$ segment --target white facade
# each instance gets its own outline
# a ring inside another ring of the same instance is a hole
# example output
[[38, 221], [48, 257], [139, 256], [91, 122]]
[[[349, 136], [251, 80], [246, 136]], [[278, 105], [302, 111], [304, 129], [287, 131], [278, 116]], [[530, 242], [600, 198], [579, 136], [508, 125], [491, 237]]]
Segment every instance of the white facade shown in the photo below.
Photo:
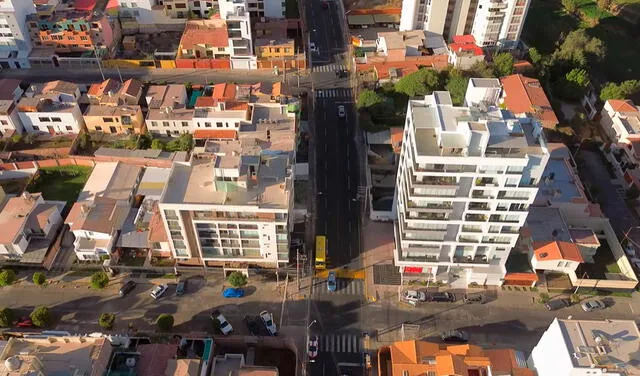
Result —
[[[162, 1], [154, 0], [118, 0], [119, 6], [119, 16], [124, 19], [129, 18], [135, 19], [139, 27], [141, 32], [160, 30], [164, 28], [168, 28], [172, 30], [184, 25], [189, 17], [179, 18], [171, 17], [171, 13], [168, 13], [162, 5]], [[188, 11], [185, 8], [185, 13]]]
[[601, 118], [600, 123], [612, 142], [617, 143], [629, 143], [630, 138], [637, 139], [640, 135], [640, 106], [635, 106], [633, 102], [629, 100], [625, 101], [619, 100], [607, 100], [601, 112]]
[[519, 230], [526, 220], [528, 207], [535, 199], [539, 181], [549, 156], [540, 126], [529, 119], [516, 119], [509, 113], [494, 107], [482, 109], [453, 106], [448, 92], [436, 92], [422, 100], [413, 100], [409, 102], [396, 185], [395, 201], [397, 214], [395, 264], [400, 266], [401, 272], [421, 273], [426, 278], [451, 284], [456, 287], [465, 287], [472, 283], [483, 285], [500, 285], [505, 272], [505, 262], [519, 235]]
[[19, 112], [19, 117], [25, 131], [29, 133], [71, 133], [76, 134], [80, 132], [84, 123], [83, 117], [78, 104], [70, 104], [59, 104], [63, 110], [51, 111]]
[[229, 47], [231, 52], [230, 56], [232, 69], [257, 69], [257, 59], [253, 52], [253, 42], [249, 9], [248, 0], [221, 0], [218, 2], [220, 10], [220, 18], [226, 21], [229, 38]]
[[478, 5], [472, 30], [472, 34], [476, 41], [477, 45], [483, 47], [496, 45], [497, 43], [506, 44], [518, 41], [520, 37], [530, 2], [530, 0], [480, 0]]
[[481, 105], [488, 106], [494, 106], [498, 105], [502, 89], [500, 80], [496, 78], [470, 78], [465, 95], [465, 100], [464, 104], [467, 106], [477, 106]]
[[478, 0], [403, 0], [402, 5], [402, 11], [400, 23], [400, 31], [404, 31], [417, 29], [421, 29], [442, 35], [449, 40], [456, 35], [469, 34], [478, 2]]
[[556, 318], [542, 336], [527, 361], [529, 367], [535, 370], [538, 376], [587, 376], [610, 375], [620, 376], [638, 374], [640, 358], [637, 349], [640, 344], [640, 333], [634, 321], [628, 320], [606, 320], [602, 321], [582, 320], [564, 320]]
[[2, 0], [0, 3], [0, 69], [11, 69], [30, 68], [28, 57], [32, 49], [31, 41], [28, 30], [26, 20], [27, 15], [36, 13], [35, 6], [32, 1], [22, 0]]
[[13, 133], [11, 132], [22, 133], [23, 131], [23, 127], [19, 117], [17, 109], [14, 100], [0, 100], [0, 138], [7, 133]]

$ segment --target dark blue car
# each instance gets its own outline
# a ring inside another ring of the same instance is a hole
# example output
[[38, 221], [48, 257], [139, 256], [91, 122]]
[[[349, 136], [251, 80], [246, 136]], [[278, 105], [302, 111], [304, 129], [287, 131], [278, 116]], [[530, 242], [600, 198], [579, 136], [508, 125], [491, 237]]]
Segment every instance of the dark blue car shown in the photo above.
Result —
[[241, 288], [226, 288], [223, 292], [223, 296], [226, 298], [239, 298], [244, 296], [244, 290]]

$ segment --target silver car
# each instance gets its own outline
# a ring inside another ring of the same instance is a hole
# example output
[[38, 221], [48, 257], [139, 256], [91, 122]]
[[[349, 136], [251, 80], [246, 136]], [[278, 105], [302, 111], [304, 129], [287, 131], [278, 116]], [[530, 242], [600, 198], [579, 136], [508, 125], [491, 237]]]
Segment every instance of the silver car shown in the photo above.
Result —
[[415, 305], [419, 302], [423, 302], [426, 301], [426, 294], [422, 291], [412, 290], [408, 290], [404, 292], [403, 296], [404, 300], [408, 302], [410, 304]]
[[589, 312], [599, 310], [606, 308], [606, 306], [602, 301], [598, 300], [591, 300], [585, 302], [581, 304], [582, 309], [586, 312]]

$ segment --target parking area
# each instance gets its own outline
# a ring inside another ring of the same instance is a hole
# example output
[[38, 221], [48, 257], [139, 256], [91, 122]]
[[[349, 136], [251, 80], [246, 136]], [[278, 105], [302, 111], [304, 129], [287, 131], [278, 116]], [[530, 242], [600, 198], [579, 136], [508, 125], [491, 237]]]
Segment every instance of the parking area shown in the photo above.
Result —
[[636, 226], [640, 223], [625, 202], [625, 188], [612, 178], [602, 157], [598, 151], [587, 150], [583, 148], [577, 153], [576, 158], [581, 178], [595, 199], [601, 206], [604, 213], [610, 220], [611, 224], [619, 238], [632, 227]]

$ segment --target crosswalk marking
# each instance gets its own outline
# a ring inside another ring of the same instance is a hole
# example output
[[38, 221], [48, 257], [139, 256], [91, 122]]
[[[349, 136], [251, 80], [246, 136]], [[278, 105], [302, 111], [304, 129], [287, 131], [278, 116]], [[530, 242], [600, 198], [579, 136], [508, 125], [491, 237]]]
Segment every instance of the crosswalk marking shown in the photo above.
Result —
[[364, 295], [364, 288], [362, 280], [353, 280], [337, 279], [336, 291], [329, 291], [326, 284], [326, 280], [321, 281], [316, 283], [313, 289], [313, 296], [320, 295]]
[[359, 336], [351, 334], [333, 334], [329, 335], [321, 336], [318, 338], [319, 344], [318, 349], [323, 352], [342, 353], [356, 353], [362, 351], [362, 344]]
[[314, 66], [312, 69], [313, 72], [333, 72], [343, 70], [347, 70], [347, 69], [346, 65], [340, 64], [327, 64], [329, 65], [324, 65]]
[[351, 89], [339, 88], [336, 88], [332, 89], [320, 89], [315, 91], [316, 98], [350, 98], [351, 96]]

